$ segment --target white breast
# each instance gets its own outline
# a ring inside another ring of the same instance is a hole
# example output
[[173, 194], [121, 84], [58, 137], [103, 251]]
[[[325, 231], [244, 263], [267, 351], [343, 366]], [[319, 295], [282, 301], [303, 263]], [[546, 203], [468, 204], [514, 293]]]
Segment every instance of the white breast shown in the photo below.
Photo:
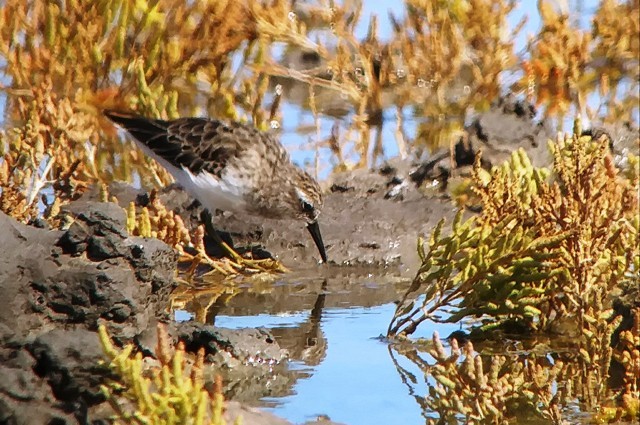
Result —
[[246, 205], [242, 183], [235, 174], [227, 171], [223, 173], [223, 178], [219, 178], [205, 171], [203, 171], [196, 175], [192, 174], [189, 170], [183, 168], [181, 177], [175, 179], [189, 192], [200, 201], [203, 206], [213, 212], [217, 209], [228, 211], [235, 211], [244, 210]]
[[224, 171], [221, 179], [210, 173], [205, 171], [195, 174], [183, 167], [179, 168], [173, 165], [163, 158], [157, 155], [141, 142], [136, 144], [141, 147], [144, 152], [163, 166], [186, 191], [212, 213], [217, 209], [228, 211], [235, 211], [244, 210], [246, 206], [246, 202], [244, 197], [246, 187], [242, 185], [238, 173], [231, 169]]

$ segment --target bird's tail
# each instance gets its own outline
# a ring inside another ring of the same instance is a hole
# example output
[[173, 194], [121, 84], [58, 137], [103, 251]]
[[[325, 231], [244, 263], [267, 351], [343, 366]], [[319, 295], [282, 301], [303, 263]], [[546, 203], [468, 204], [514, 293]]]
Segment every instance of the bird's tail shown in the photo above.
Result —
[[162, 120], [150, 119], [131, 113], [112, 110], [104, 110], [103, 112], [106, 117], [126, 130], [135, 138], [143, 143], [147, 144], [149, 140], [156, 138], [161, 134], [165, 134], [167, 130], [167, 123]]

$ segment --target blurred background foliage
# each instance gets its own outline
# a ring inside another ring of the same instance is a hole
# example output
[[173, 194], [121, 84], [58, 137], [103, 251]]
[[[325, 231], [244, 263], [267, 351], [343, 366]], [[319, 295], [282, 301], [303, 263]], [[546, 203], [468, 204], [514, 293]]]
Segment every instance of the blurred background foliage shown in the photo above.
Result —
[[[522, 24], [509, 28], [508, 19], [517, 2], [502, 0], [409, 0], [390, 17], [394, 30], [389, 40], [379, 41], [377, 16], [362, 17], [362, 3], [354, 0], [339, 4], [327, 1], [302, 2], [275, 0], [258, 2], [157, 0], [81, 1], [7, 0], [0, 7], [0, 57], [3, 122], [0, 143], [0, 209], [25, 222], [43, 213], [45, 218], [54, 217], [60, 205], [81, 195], [90, 185], [123, 179], [150, 188], [168, 184], [170, 176], [120, 137], [99, 111], [104, 108], [133, 109], [144, 115], [167, 118], [188, 115], [204, 115], [252, 122], [261, 129], [279, 128], [283, 120], [280, 100], [296, 102], [291, 87], [302, 92], [302, 105], [315, 115], [316, 133], [313, 149], [324, 148], [331, 156], [318, 158], [315, 171], [330, 164], [337, 170], [371, 166], [384, 152], [379, 128], [383, 110], [396, 109], [398, 120], [395, 143], [402, 157], [453, 143], [471, 113], [488, 108], [500, 95], [510, 90], [542, 106], [543, 113], [558, 119], [572, 110], [601, 121], [633, 121], [638, 109], [639, 1], [601, 1], [590, 30], [577, 29], [563, 8], [542, 0], [538, 4], [543, 24], [539, 33], [530, 39], [525, 52], [514, 53], [513, 41]], [[319, 119], [348, 115], [344, 130], [321, 135]], [[410, 107], [418, 122], [414, 134], [404, 135], [402, 120], [404, 107]], [[605, 107], [590, 111], [585, 99], [596, 93], [603, 97]], [[369, 33], [361, 40], [354, 34], [357, 24], [367, 21]], [[292, 55], [302, 59], [302, 64], [284, 60]], [[515, 82], [508, 87], [506, 74]]]

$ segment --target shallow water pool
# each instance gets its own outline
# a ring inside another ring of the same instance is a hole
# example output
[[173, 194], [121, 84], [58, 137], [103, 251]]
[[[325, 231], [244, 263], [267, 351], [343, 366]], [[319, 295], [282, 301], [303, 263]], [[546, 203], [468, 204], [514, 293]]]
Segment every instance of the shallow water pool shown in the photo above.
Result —
[[[425, 424], [420, 405], [413, 393], [420, 382], [424, 382], [423, 374], [415, 367], [416, 382], [408, 383], [405, 372], [413, 367], [412, 363], [397, 353], [383, 337], [395, 310], [394, 300], [405, 290], [407, 282], [383, 284], [359, 280], [356, 285], [351, 279], [328, 279], [276, 285], [272, 291], [258, 291], [250, 287], [218, 309], [214, 317], [208, 317], [207, 321], [224, 328], [268, 328], [282, 347], [290, 351], [288, 370], [294, 374], [287, 389], [274, 390], [275, 395], [252, 400], [242, 397], [244, 401], [267, 410], [294, 423], [302, 423], [322, 416], [346, 424]], [[435, 329], [445, 336], [459, 327], [426, 325], [420, 330], [423, 336], [429, 337]], [[183, 320], [189, 317], [185, 312], [176, 312], [176, 319]]]

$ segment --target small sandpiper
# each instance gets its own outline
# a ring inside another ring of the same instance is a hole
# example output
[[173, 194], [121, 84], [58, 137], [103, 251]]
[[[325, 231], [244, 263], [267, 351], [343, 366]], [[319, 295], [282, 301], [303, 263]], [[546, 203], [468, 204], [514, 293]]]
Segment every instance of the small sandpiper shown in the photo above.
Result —
[[327, 258], [317, 219], [323, 202], [319, 185], [309, 174], [294, 165], [282, 144], [272, 136], [249, 125], [236, 122], [226, 123], [208, 118], [182, 118], [169, 121], [146, 118], [130, 113], [105, 110], [104, 114], [111, 120], [128, 131], [145, 153], [163, 166], [185, 190], [198, 200], [211, 216], [217, 209], [231, 211], [245, 211], [251, 214], [267, 218], [304, 220], [324, 263]]

